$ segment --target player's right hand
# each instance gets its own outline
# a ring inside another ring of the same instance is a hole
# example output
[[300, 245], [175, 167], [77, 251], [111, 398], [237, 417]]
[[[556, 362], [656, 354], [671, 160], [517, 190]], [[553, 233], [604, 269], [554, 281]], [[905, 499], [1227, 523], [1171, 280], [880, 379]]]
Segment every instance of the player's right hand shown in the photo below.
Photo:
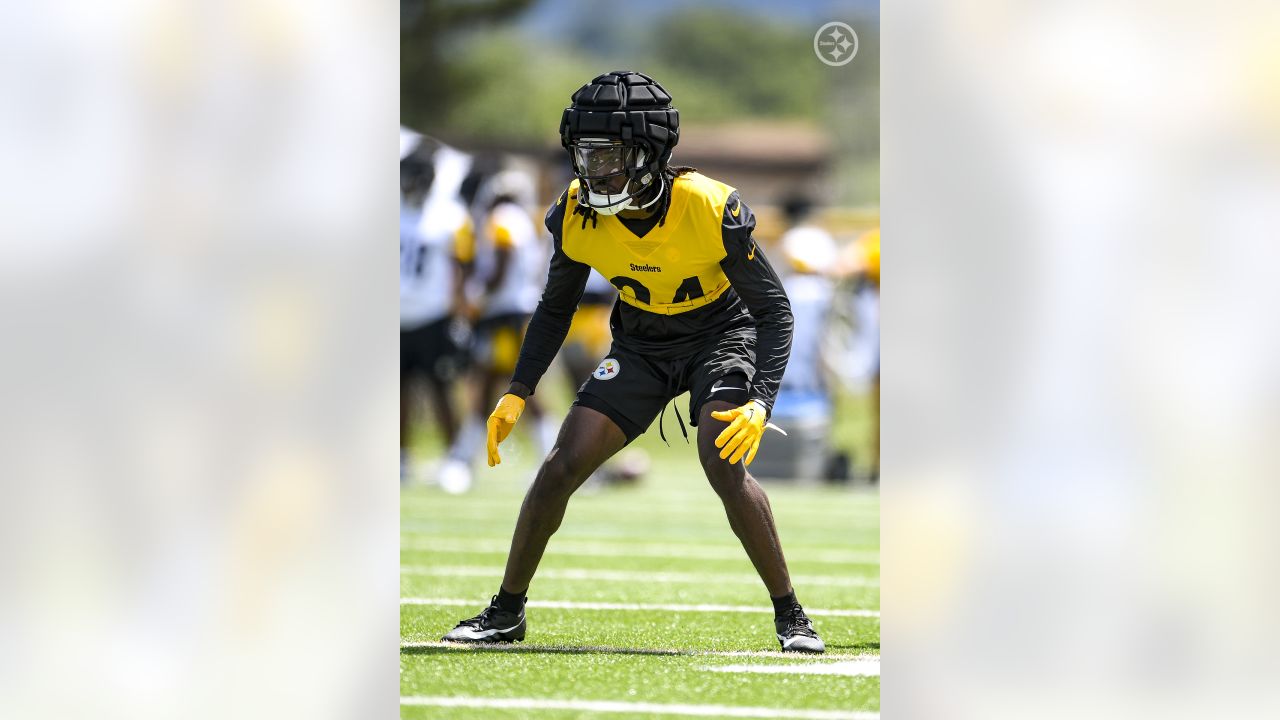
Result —
[[492, 467], [502, 462], [497, 448], [508, 436], [524, 410], [525, 401], [517, 395], [507, 393], [500, 400], [487, 422], [487, 447], [488, 465]]
[[768, 413], [766, 408], [759, 400], [753, 400], [742, 406], [729, 410], [712, 412], [711, 417], [729, 424], [715, 440], [716, 448], [722, 448], [719, 457], [735, 464], [745, 459], [745, 465], [750, 465], [756, 455], [766, 426]]

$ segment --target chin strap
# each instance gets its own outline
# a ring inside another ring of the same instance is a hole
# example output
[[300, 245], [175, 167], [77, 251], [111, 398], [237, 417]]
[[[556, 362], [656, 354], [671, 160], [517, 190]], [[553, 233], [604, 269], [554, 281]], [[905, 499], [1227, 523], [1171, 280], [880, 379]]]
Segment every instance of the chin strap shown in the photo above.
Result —
[[661, 174], [659, 175], [660, 183], [659, 188], [652, 199], [646, 203], [637, 207], [632, 205], [629, 202], [627, 209], [645, 209], [651, 206], [660, 200], [665, 190], [665, 179]]
[[[595, 228], [596, 226], [596, 216], [600, 214], [614, 215], [625, 210], [640, 210], [648, 208], [661, 200], [666, 190], [665, 176], [659, 174], [660, 184], [652, 199], [641, 205], [634, 205], [634, 196], [627, 192], [627, 200], [611, 213], [601, 213], [599, 209], [591, 206], [587, 203], [580, 200], [574, 213], [581, 213], [585, 216], [581, 227], [585, 228], [587, 218], [590, 217]], [[587, 188], [585, 192], [588, 200], [592, 192]]]

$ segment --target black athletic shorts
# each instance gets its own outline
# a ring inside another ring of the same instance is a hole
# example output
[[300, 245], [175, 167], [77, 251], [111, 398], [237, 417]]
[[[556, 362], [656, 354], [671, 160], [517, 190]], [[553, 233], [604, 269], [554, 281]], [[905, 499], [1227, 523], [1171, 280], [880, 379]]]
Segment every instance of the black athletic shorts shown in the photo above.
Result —
[[401, 376], [423, 376], [442, 382], [450, 382], [456, 378], [464, 361], [461, 345], [466, 342], [466, 325], [447, 317], [410, 330], [402, 329], [400, 337], [401, 367]]
[[709, 338], [703, 349], [682, 357], [664, 359], [629, 349], [615, 339], [608, 354], [580, 389], [574, 404], [599, 411], [614, 421], [624, 432], [629, 443], [645, 432], [667, 404], [686, 390], [690, 392], [689, 422], [696, 426], [701, 406], [710, 399], [729, 401], [739, 406], [748, 400], [749, 382], [755, 371], [755, 328], [747, 327], [732, 330]]

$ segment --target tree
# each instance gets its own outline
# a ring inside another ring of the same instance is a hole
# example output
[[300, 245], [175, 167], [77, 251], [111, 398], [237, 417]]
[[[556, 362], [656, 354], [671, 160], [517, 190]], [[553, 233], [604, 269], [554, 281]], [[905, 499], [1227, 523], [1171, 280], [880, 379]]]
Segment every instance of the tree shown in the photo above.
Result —
[[401, 123], [413, 127], [425, 127], [440, 109], [449, 107], [467, 91], [468, 78], [455, 71], [453, 65], [445, 60], [444, 41], [460, 30], [513, 17], [529, 7], [531, 0], [401, 0]]

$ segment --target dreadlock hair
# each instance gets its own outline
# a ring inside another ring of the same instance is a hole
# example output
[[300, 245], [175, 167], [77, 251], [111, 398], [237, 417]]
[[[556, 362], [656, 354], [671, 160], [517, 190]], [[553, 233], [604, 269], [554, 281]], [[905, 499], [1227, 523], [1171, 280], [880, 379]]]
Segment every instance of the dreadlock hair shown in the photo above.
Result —
[[666, 181], [659, 204], [659, 227], [664, 226], [667, 215], [670, 208], [673, 188], [675, 179], [682, 175], [690, 173], [696, 172], [696, 168], [689, 166], [668, 166], [663, 170], [663, 175]]
[[[672, 191], [675, 179], [683, 175], [696, 172], [696, 168], [689, 166], [666, 166], [662, 172], [664, 181], [662, 193], [657, 205], [657, 212], [659, 216], [658, 226], [663, 227], [671, 204]], [[584, 203], [578, 203], [573, 212], [583, 216], [581, 227], [584, 230], [589, 219], [593, 228], [597, 227], [598, 213]]]

